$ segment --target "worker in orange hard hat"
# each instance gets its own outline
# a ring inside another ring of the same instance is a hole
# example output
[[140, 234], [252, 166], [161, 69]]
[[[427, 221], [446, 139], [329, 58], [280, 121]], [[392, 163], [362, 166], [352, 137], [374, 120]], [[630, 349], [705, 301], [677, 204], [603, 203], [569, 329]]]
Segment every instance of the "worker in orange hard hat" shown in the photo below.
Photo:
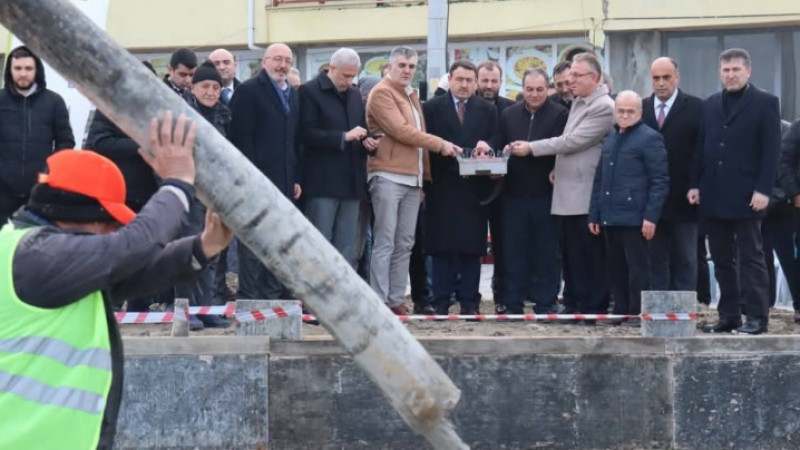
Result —
[[148, 294], [190, 279], [231, 242], [232, 233], [215, 214], [208, 212], [202, 234], [177, 240], [183, 218], [188, 214], [194, 192], [195, 169], [192, 151], [195, 135], [195, 124], [187, 129], [185, 115], [179, 118], [174, 132], [171, 112], [166, 114], [161, 127], [154, 118], [150, 130], [150, 149], [141, 154], [164, 182], [138, 215], [125, 205], [125, 182], [119, 169], [108, 159], [92, 151], [62, 150], [47, 158], [47, 169], [32, 190], [30, 199], [0, 231], [0, 300], [0, 433], [3, 449], [56, 448], [83, 449], [112, 449], [122, 391], [123, 356], [120, 335], [113, 312], [114, 300]]

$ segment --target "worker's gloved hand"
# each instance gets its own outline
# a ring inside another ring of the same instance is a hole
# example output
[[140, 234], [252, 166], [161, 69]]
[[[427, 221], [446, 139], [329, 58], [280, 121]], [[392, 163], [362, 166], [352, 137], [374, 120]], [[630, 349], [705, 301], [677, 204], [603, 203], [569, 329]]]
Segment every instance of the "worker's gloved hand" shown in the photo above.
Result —
[[171, 178], [180, 180], [193, 185], [195, 178], [195, 167], [193, 155], [193, 149], [196, 133], [196, 123], [191, 122], [187, 130], [187, 117], [183, 114], [179, 115], [173, 131], [173, 112], [167, 111], [159, 127], [158, 119], [154, 117], [150, 124], [149, 149], [139, 149], [139, 153], [161, 179]]
[[220, 216], [209, 208], [206, 212], [205, 223], [205, 227], [200, 238], [202, 250], [207, 259], [213, 258], [229, 245], [232, 239], [233, 235], [232, 231], [225, 225]]

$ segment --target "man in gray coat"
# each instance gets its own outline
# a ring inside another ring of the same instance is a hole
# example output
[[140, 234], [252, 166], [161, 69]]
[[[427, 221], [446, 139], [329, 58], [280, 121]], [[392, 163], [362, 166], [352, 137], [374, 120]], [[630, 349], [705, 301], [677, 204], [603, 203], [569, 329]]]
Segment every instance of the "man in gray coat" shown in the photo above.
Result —
[[551, 213], [561, 218], [565, 278], [570, 278], [572, 288], [564, 313], [602, 313], [604, 299], [607, 291], [603, 244], [602, 239], [590, 234], [588, 227], [588, 215], [595, 171], [605, 136], [611, 131], [614, 123], [614, 102], [608, 95], [608, 89], [602, 84], [602, 68], [596, 56], [589, 53], [582, 53], [575, 56], [571, 68], [571, 90], [575, 96], [564, 132], [562, 136], [530, 142], [517, 141], [510, 144], [511, 153], [516, 156], [530, 156], [534, 157], [556, 155], [554, 171], [554, 187]]

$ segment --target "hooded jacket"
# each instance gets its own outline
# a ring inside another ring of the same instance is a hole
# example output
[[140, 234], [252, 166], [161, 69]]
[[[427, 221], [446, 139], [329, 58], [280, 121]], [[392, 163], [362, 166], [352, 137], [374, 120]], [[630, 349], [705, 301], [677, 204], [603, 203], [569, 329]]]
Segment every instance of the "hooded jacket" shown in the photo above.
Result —
[[34, 55], [36, 68], [35, 91], [26, 97], [20, 94], [13, 85], [10, 61], [6, 63], [4, 74], [4, 88], [0, 93], [0, 192], [18, 197], [27, 197], [37, 178], [38, 173], [44, 168], [46, 158], [55, 151], [75, 147], [75, 142], [70, 125], [67, 107], [62, 97], [46, 88], [44, 67], [40, 59]]

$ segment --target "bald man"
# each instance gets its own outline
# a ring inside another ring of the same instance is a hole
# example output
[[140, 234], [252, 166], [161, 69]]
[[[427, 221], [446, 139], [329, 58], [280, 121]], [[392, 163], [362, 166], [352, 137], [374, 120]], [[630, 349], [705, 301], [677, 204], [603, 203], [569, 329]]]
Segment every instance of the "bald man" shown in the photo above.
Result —
[[[233, 119], [231, 125], [230, 140], [288, 199], [297, 200], [302, 194], [296, 169], [297, 157], [297, 148], [295, 137], [299, 121], [299, 100], [297, 91], [290, 86], [287, 79], [293, 63], [293, 53], [286, 44], [278, 43], [267, 47], [261, 64], [262, 69], [256, 76], [242, 83], [235, 91], [230, 103]], [[283, 299], [291, 297], [282, 285], [245, 246], [239, 246], [239, 298], [258, 299]]]
[[671, 58], [663, 57], [653, 61], [650, 70], [653, 94], [643, 101], [643, 122], [663, 135], [668, 159], [670, 186], [656, 234], [650, 247], [652, 266], [652, 290], [694, 291], [697, 285], [698, 263], [697, 243], [698, 239], [698, 228], [697, 207], [689, 203], [685, 196], [690, 186], [691, 165], [699, 147], [703, 103], [699, 98], [688, 95], [679, 89], [680, 75], [677, 62]]
[[220, 96], [220, 100], [227, 106], [229, 106], [232, 95], [234, 91], [241, 83], [236, 77], [237, 64], [234, 55], [226, 49], [221, 48], [215, 50], [210, 53], [208, 59], [213, 62], [222, 79], [222, 86]]
[[[608, 266], [610, 291], [615, 300], [613, 313], [638, 315], [640, 311], [641, 291], [650, 289], [650, 261], [647, 242], [653, 239], [669, 186], [667, 157], [662, 136], [656, 131], [642, 123], [642, 101], [637, 93], [630, 91], [623, 91], [618, 94], [615, 104], [615, 130], [605, 140], [595, 175], [589, 212], [589, 231], [595, 235], [603, 235], [606, 246]], [[638, 318], [626, 321], [614, 320], [611, 324], [627, 324], [638, 325]]]

